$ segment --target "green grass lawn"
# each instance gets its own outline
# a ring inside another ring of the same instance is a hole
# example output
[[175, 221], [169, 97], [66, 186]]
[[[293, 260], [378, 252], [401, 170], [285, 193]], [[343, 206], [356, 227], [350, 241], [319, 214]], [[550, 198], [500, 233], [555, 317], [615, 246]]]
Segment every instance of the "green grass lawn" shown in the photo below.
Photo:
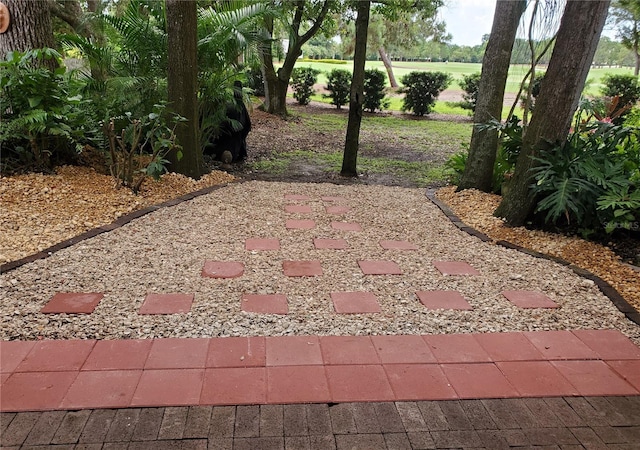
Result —
[[[394, 62], [394, 73], [399, 83], [402, 76], [412, 71], [439, 71], [451, 74], [454, 78], [454, 82], [448, 89], [461, 90], [457, 82], [462, 76], [481, 71], [481, 63], [465, 63], [423, 62], [406, 62]], [[606, 74], [633, 74], [633, 68], [592, 68], [588, 74], [587, 90], [589, 94], [597, 95], [602, 87], [601, 78]], [[312, 67], [321, 71], [318, 82], [326, 85], [327, 79], [325, 74], [336, 68], [350, 70], [354, 67], [351, 60], [345, 64], [336, 64], [301, 61], [296, 64], [300, 67]], [[516, 93], [522, 79], [528, 70], [528, 66], [520, 65], [512, 65], [510, 71], [506, 88], [506, 93]], [[367, 61], [366, 68], [377, 68], [381, 70], [385, 70], [381, 61]], [[538, 71], [543, 72], [545, 68], [541, 67]]]

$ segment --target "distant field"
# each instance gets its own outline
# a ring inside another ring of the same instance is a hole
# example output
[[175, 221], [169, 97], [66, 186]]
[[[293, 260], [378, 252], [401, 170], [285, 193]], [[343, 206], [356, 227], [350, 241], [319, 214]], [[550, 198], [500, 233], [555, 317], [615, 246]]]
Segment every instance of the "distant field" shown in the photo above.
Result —
[[[439, 71], [451, 74], [456, 81], [461, 79], [463, 75], [468, 75], [481, 70], [481, 64], [475, 63], [412, 62], [393, 62], [395, 76], [399, 83], [402, 76], [412, 71]], [[633, 74], [633, 68], [592, 68], [588, 77], [587, 93], [598, 94], [602, 86], [601, 81], [604, 74]], [[312, 67], [322, 71], [319, 77], [319, 82], [323, 84], [327, 83], [325, 74], [336, 68], [352, 70], [352, 62], [348, 60], [347, 64], [335, 64], [311, 62], [298, 62], [297, 67]], [[521, 65], [513, 65], [510, 70], [506, 88], [507, 93], [515, 94], [519, 88], [520, 82], [529, 68]], [[377, 68], [385, 70], [381, 61], [368, 61], [366, 64], [367, 68]], [[460, 86], [454, 81], [448, 90], [461, 90]], [[541, 66], [540, 71], [545, 71]]]

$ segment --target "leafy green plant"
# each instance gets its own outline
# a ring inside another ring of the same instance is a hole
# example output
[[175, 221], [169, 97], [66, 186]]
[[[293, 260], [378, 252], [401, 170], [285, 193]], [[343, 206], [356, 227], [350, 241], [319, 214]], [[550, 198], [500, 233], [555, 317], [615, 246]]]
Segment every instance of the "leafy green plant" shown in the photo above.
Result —
[[477, 101], [481, 72], [471, 74], [467, 75], [462, 75], [462, 79], [459, 83], [464, 92], [463, 97], [464, 101], [461, 106], [472, 111], [475, 111]]
[[404, 86], [401, 90], [405, 95], [402, 108], [403, 111], [410, 111], [419, 116], [429, 114], [439, 94], [447, 88], [452, 80], [451, 75], [441, 72], [411, 72], [400, 79]]
[[620, 96], [620, 107], [629, 104], [635, 105], [640, 98], [640, 85], [638, 82], [638, 77], [631, 75], [623, 75], [607, 74], [603, 77], [602, 81], [604, 85], [602, 89], [602, 95], [609, 97]]
[[[2, 104], [3, 116], [0, 122], [0, 139], [2, 143], [4, 170], [47, 170], [51, 168], [53, 161], [67, 154], [77, 154], [85, 144], [96, 138], [97, 132], [96, 123], [91, 105], [80, 94], [81, 86], [71, 79], [60, 64], [62, 58], [54, 49], [36, 49], [25, 52], [9, 52], [4, 61], [0, 62], [0, 90], [2, 94]], [[44, 67], [43, 60], [58, 59], [58, 68], [52, 71]]]
[[292, 75], [292, 85], [294, 93], [293, 95], [300, 105], [305, 105], [309, 104], [311, 96], [315, 93], [313, 87], [317, 80], [320, 71], [309, 67], [300, 67], [298, 68], [294, 68]]
[[[178, 159], [182, 158], [180, 148], [176, 143], [175, 129], [177, 125], [185, 119], [177, 115], [172, 116], [169, 124], [166, 120], [166, 104], [154, 105], [153, 113], [137, 118], [128, 112], [120, 117], [111, 117], [105, 128], [109, 145], [109, 167], [111, 174], [119, 185], [130, 188], [134, 193], [138, 192], [147, 176], [157, 179], [166, 171], [166, 155], [171, 151], [178, 151]], [[119, 124], [123, 124], [122, 128], [118, 129]]]
[[578, 226], [587, 233], [603, 229], [609, 233], [618, 228], [629, 228], [625, 224], [640, 216], [637, 206], [638, 184], [633, 180], [638, 178], [638, 162], [633, 161], [633, 156], [638, 154], [640, 129], [624, 127], [602, 122], [580, 124], [565, 143], [558, 147], [541, 152], [537, 159], [539, 165], [533, 172], [536, 181], [532, 188], [533, 193], [539, 197], [536, 211], [546, 214], [545, 219], [548, 223]]
[[365, 71], [364, 86], [364, 110], [373, 113], [377, 110], [388, 109], [390, 102], [386, 97], [385, 89], [386, 87], [386, 75], [383, 71], [376, 69], [369, 69]]
[[330, 71], [327, 76], [328, 82], [326, 87], [330, 94], [325, 94], [325, 97], [331, 98], [331, 104], [336, 105], [337, 109], [341, 109], [342, 105], [347, 104], [349, 100], [351, 80], [351, 72], [343, 69], [335, 69]]

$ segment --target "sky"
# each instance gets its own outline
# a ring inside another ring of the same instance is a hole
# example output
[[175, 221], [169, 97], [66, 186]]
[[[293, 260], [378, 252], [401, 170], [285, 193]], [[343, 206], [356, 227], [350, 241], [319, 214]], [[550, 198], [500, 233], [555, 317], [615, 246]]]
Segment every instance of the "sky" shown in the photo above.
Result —
[[440, 14], [446, 24], [447, 30], [453, 37], [452, 44], [473, 46], [481, 44], [483, 34], [489, 34], [491, 30], [495, 5], [495, 0], [448, 0], [446, 5], [441, 9]]
[[[440, 9], [440, 17], [446, 24], [447, 32], [453, 36], [451, 43], [459, 45], [464, 45], [473, 46], [482, 44], [482, 36], [490, 33], [492, 25], [496, 0], [446, 0], [446, 5]], [[603, 34], [613, 39], [615, 38], [615, 30], [605, 27]]]

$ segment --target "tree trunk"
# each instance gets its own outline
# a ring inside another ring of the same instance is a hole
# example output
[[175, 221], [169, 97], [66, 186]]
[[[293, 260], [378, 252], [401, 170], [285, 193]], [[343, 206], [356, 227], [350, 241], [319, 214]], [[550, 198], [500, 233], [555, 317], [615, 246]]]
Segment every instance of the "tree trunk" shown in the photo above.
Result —
[[386, 69], [391, 87], [395, 89], [399, 87], [394, 74], [392, 64], [383, 46], [378, 47], [378, 52], [383, 63]]
[[532, 182], [531, 169], [537, 165], [533, 158], [539, 154], [540, 150], [554, 147], [566, 140], [573, 117], [607, 16], [610, 1], [591, 1], [569, 0], [566, 5], [558, 33], [557, 39], [539, 95], [536, 100], [536, 108], [531, 121], [523, 139], [522, 149], [516, 164], [514, 175], [504, 196], [495, 214], [506, 219], [507, 223], [512, 226], [522, 226], [535, 207], [535, 198], [531, 195], [530, 188]]
[[351, 84], [350, 93], [349, 115], [346, 136], [341, 175], [347, 177], [357, 177], [357, 155], [359, 144], [359, 136], [362, 117], [363, 113], [364, 95], [364, 79], [366, 56], [367, 36], [370, 12], [370, 1], [360, 0], [357, 4], [356, 33], [354, 57], [354, 65]]
[[177, 142], [182, 146], [182, 158], [178, 158], [177, 151], [171, 151], [167, 158], [170, 162], [171, 171], [183, 174], [197, 180], [203, 173], [202, 151], [200, 145], [198, 123], [197, 86], [197, 11], [196, 0], [166, 0], [167, 31], [168, 37], [168, 97], [172, 110], [186, 118], [186, 122], [180, 123], [176, 129]]
[[[9, 12], [11, 22], [7, 31], [0, 35], [0, 60], [5, 59], [8, 52], [15, 51], [23, 52], [32, 49], [44, 48], [46, 47], [50, 48], [54, 47], [54, 42], [49, 4], [47, 0], [3, 0]], [[57, 67], [57, 61], [49, 61], [45, 63], [49, 68], [53, 69]]]
[[[265, 111], [274, 114], [286, 117], [287, 113], [286, 104], [286, 98], [290, 78], [297, 60], [302, 53], [301, 47], [318, 32], [333, 2], [329, 0], [324, 0], [322, 6], [313, 23], [302, 35], [300, 33], [305, 7], [309, 6], [306, 0], [299, 0], [295, 2], [294, 17], [293, 21], [290, 25], [289, 42], [289, 48], [282, 66], [277, 72], [274, 70], [272, 58], [272, 49], [270, 45], [265, 46], [260, 52], [265, 88]], [[273, 36], [273, 18], [265, 19], [265, 28], [269, 35]]]
[[[482, 70], [473, 122], [480, 125], [492, 119], [500, 120], [502, 115], [505, 87], [509, 70], [512, 51], [520, 19], [526, 7], [526, 0], [497, 0], [496, 5], [492, 30], [483, 59]], [[493, 171], [498, 147], [498, 130], [480, 130], [474, 126], [472, 133], [469, 154], [463, 175], [459, 184], [458, 190], [473, 188], [486, 192], [490, 192], [492, 188]]]
[[634, 75], [637, 77], [640, 73], [640, 50], [637, 40], [634, 45], [634, 52], [635, 62]]

